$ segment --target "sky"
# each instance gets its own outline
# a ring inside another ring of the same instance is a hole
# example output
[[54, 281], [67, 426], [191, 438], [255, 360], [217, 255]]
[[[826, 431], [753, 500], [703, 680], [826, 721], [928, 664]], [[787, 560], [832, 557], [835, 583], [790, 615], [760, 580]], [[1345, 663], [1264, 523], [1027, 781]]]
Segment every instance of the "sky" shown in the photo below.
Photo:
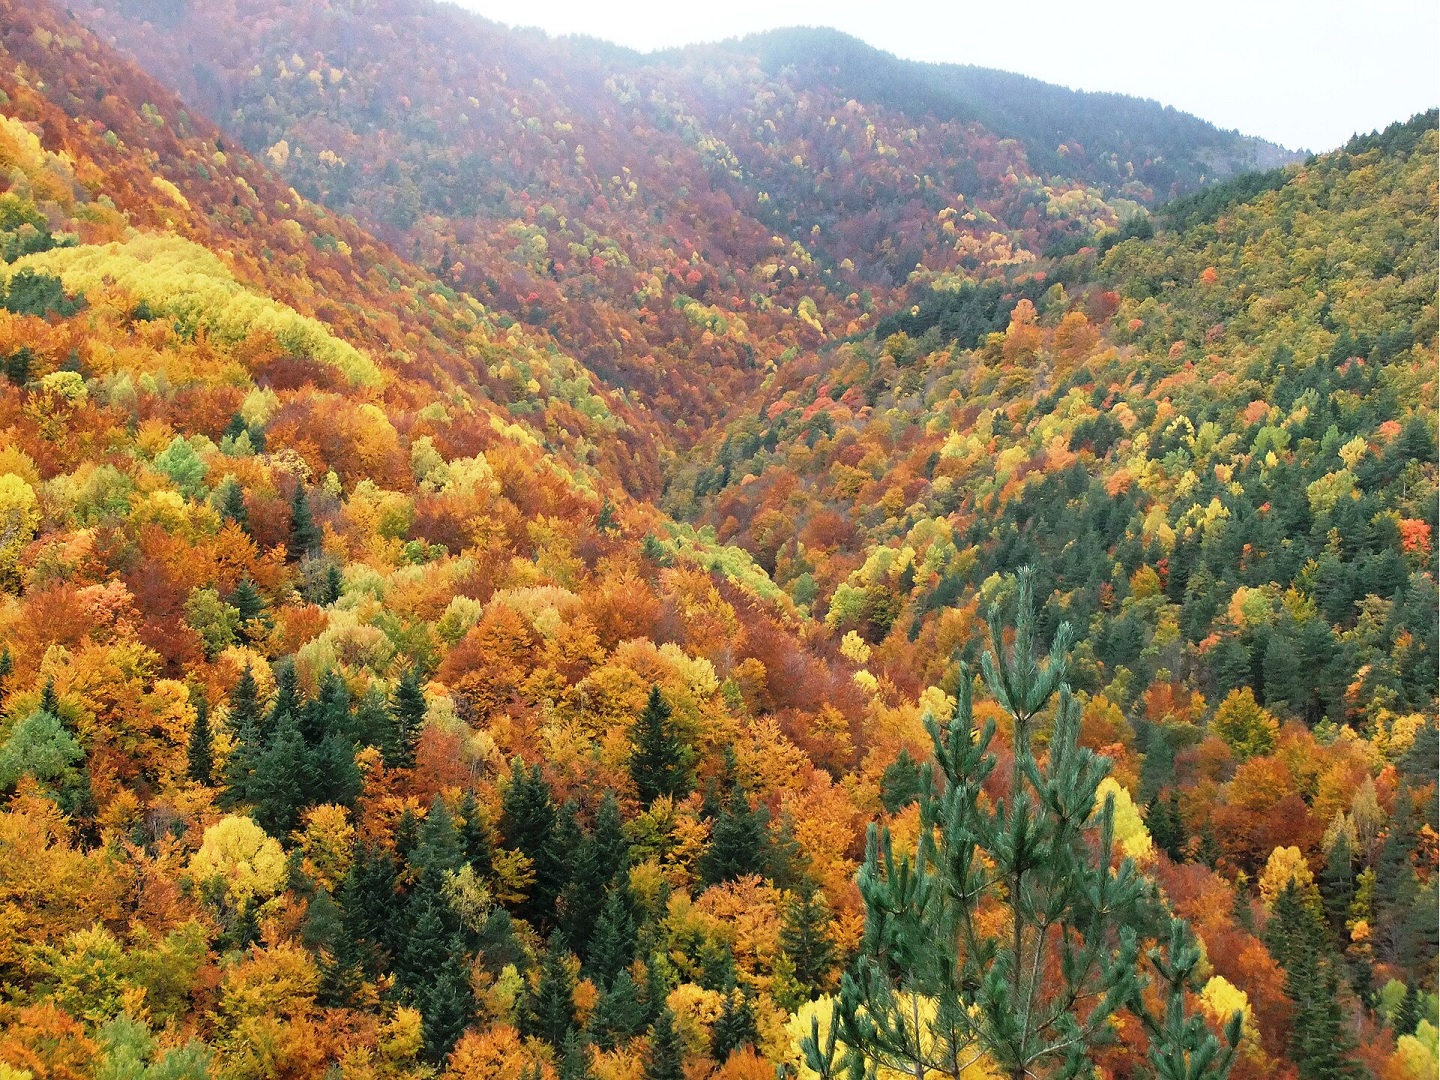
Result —
[[1433, 0], [1239, 0], [1092, 5], [1070, 0], [976, 3], [971, 0], [724, 0], [720, 3], [579, 0], [457, 0], [463, 6], [504, 24], [539, 27], [552, 34], [587, 34], [644, 51], [722, 39], [784, 26], [830, 26], [907, 59], [974, 64], [1017, 72], [1077, 89], [1120, 92], [1154, 99], [1228, 128], [1269, 139], [1293, 149], [1332, 150], [1358, 131], [1367, 132], [1440, 103], [1440, 4]]

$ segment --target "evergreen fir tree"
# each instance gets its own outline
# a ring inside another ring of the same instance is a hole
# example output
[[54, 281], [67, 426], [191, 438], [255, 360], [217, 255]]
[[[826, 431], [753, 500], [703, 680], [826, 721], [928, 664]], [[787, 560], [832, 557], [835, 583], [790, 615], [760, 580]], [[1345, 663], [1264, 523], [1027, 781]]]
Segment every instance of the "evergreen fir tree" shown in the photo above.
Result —
[[721, 1014], [716, 1020], [712, 1028], [711, 1045], [711, 1056], [718, 1063], [723, 1064], [734, 1051], [758, 1042], [759, 1036], [754, 1008], [750, 998], [737, 989], [732, 989], [725, 997]]
[[63, 720], [60, 704], [53, 677], [49, 677], [44, 685], [38, 709]]
[[556, 855], [556, 844], [559, 813], [538, 764], [528, 771], [517, 757], [513, 764], [510, 780], [503, 795], [500, 828], [505, 846], [519, 851], [532, 861], [535, 879], [528, 896], [516, 906], [516, 912], [534, 927], [547, 927], [554, 921], [556, 901], [564, 885], [564, 869]]
[[412, 666], [400, 679], [391, 702], [391, 713], [394, 724], [390, 745], [382, 747], [387, 767], [392, 769], [413, 768], [427, 710], [419, 669]]
[[1328, 854], [1326, 863], [1319, 880], [1326, 918], [1332, 932], [1338, 935], [1344, 928], [1351, 904], [1354, 898], [1354, 862], [1348, 838], [1342, 830], [1337, 837]]
[[662, 1007], [649, 1032], [642, 1073], [644, 1080], [683, 1080], [684, 1049], [680, 1036], [674, 1026], [674, 1015], [668, 1007]]
[[465, 790], [459, 808], [459, 834], [465, 862], [469, 863], [477, 873], [483, 876], [491, 871], [493, 865], [494, 845], [483, 813], [472, 790]]
[[276, 681], [276, 691], [274, 699], [265, 714], [261, 730], [262, 737], [267, 738], [275, 731], [281, 719], [286, 716], [292, 716], [299, 722], [302, 702], [298, 682], [298, 674], [292, 659], [278, 662], [275, 669]]
[[396, 891], [396, 869], [392, 858], [384, 848], [361, 841], [356, 846], [351, 865], [341, 885], [339, 897], [342, 906], [345, 935], [360, 946], [359, 959], [367, 974], [374, 976], [385, 968], [390, 944], [395, 937], [401, 911], [400, 897]]
[[589, 948], [585, 958], [585, 970], [602, 986], [607, 985], [618, 976], [634, 957], [636, 928], [623, 884], [615, 884], [605, 895], [601, 911], [590, 939]]
[[314, 522], [303, 481], [296, 485], [291, 502], [291, 521], [287, 546], [287, 554], [290, 561], [297, 562], [308, 556], [320, 546], [321, 534]]
[[894, 762], [887, 767], [881, 779], [881, 803], [888, 813], [895, 814], [918, 799], [921, 780], [921, 769], [908, 748], [904, 747]]
[[225, 766], [224, 780], [225, 790], [221, 793], [220, 803], [222, 807], [231, 808], [251, 801], [250, 785], [259, 759], [264, 751], [264, 741], [261, 729], [262, 715], [257, 683], [248, 664], [230, 694], [228, 709], [228, 725], [234, 740], [234, 746]]
[[325, 606], [334, 605], [341, 597], [343, 593], [343, 579], [339, 565], [332, 563], [327, 567], [322, 600]]
[[1275, 900], [1265, 934], [1266, 947], [1285, 972], [1285, 992], [1296, 1009], [1288, 1049], [1302, 1080], [1358, 1080], [1364, 1073], [1352, 1056], [1357, 1044], [1344, 1016], [1339, 995], [1339, 979], [1334, 957], [1328, 953], [1328, 935], [1318, 912], [1306, 902], [1293, 880]]
[[0, 647], [0, 696], [8, 691], [10, 678], [13, 673], [13, 658], [8, 645]]
[[805, 882], [798, 893], [791, 896], [785, 907], [780, 939], [781, 950], [790, 961], [793, 978], [812, 1000], [828, 978], [837, 957], [837, 949], [827, 932], [833, 917], [823, 895], [809, 882]]
[[558, 1080], [590, 1080], [590, 1061], [585, 1036], [579, 1031], [572, 1029], [566, 1036], [558, 1056], [557, 1069]]
[[[989, 609], [991, 639], [1001, 651], [983, 656], [984, 681], [1010, 720], [1012, 763], [1007, 793], [992, 803], [980, 795], [998, 760], [989, 752], [995, 721], [976, 728], [971, 700], [972, 680], [962, 668], [954, 717], [945, 728], [928, 720], [935, 762], [922, 770], [918, 847], [903, 863], [896, 858], [888, 833], [872, 825], [858, 883], [867, 911], [858, 962], [844, 978], [830, 1028], [802, 1040], [807, 1063], [825, 1080], [837, 1076], [842, 1042], [851, 1064], [917, 1075], [933, 1069], [954, 1077], [982, 1050], [1012, 1080], [1038, 1075], [1075, 1076], [1089, 1070], [1092, 1049], [1112, 1036], [1111, 1018], [1127, 1006], [1150, 1034], [1149, 1064], [1164, 1077], [1224, 1077], [1240, 1035], [1240, 1014], [1231, 1017], [1224, 1050], [1200, 1016], [1187, 1015], [1185, 1001], [1201, 957], [1182, 921], [1172, 919], [1169, 946], [1151, 951], [1148, 967], [1162, 976], [1165, 1010], [1157, 1017], [1145, 1003], [1136, 930], [1148, 888], [1128, 859], [1114, 867], [1114, 800], [1095, 798], [1109, 762], [1078, 744], [1081, 709], [1063, 682], [1070, 629], [1062, 624], [1046, 664], [1037, 653], [1032, 571], [1018, 575], [1018, 616], [1010, 649], [998, 602]], [[911, 1005], [915, 993], [934, 1002], [928, 1035], [915, 1030]], [[1032, 739], [1042, 715], [1054, 715], [1046, 756], [1036, 759]], [[984, 904], [992, 916], [983, 922], [972, 917]], [[1045, 706], [1059, 695], [1053, 714]]]
[[429, 811], [418, 829], [416, 846], [409, 858], [410, 866], [419, 868], [419, 882], [437, 893], [441, 890], [448, 874], [458, 870], [465, 863], [465, 854], [460, 834], [443, 799], [437, 794], [432, 801]]
[[220, 486], [219, 495], [219, 509], [222, 520], [232, 521], [248, 534], [251, 529], [243, 489], [233, 475], [226, 477]]
[[252, 642], [261, 639], [269, 629], [270, 625], [267, 602], [251, 578], [247, 575], [241, 579], [227, 602], [240, 613], [241, 623], [239, 631], [243, 641]]
[[303, 943], [315, 953], [321, 974], [320, 999], [324, 1005], [341, 1007], [348, 1006], [357, 1000], [364, 980], [361, 959], [362, 950], [358, 942], [347, 933], [343, 911], [327, 891], [322, 888], [316, 889], [307, 906], [305, 923], [301, 935]]
[[426, 1059], [437, 1064], [443, 1062], [465, 1031], [474, 1015], [476, 1005], [462, 948], [458, 938], [453, 937], [445, 955], [428, 979], [415, 990], [414, 999], [421, 1013]]
[[752, 810], [744, 791], [736, 784], [713, 826], [711, 844], [700, 860], [699, 867], [702, 878], [708, 886], [752, 874], [763, 874], [766, 863], [768, 813], [763, 807]]
[[187, 776], [194, 782], [208, 787], [213, 781], [213, 755], [212, 734], [210, 729], [208, 703], [203, 691], [197, 691], [195, 699], [195, 718], [187, 742]]
[[1414, 1034], [1421, 1016], [1421, 1009], [1418, 986], [1412, 983], [1394, 1013], [1392, 1024], [1396, 1036]]
[[310, 803], [310, 795], [314, 788], [310, 756], [294, 716], [286, 714], [281, 720], [262, 751], [254, 758], [254, 768], [245, 785], [243, 800], [253, 804], [253, 816], [265, 831], [273, 836], [284, 837], [298, 824], [300, 811]]
[[638, 988], [627, 970], [622, 969], [615, 977], [612, 987], [600, 997], [589, 1019], [589, 1032], [600, 1049], [610, 1050], [644, 1030], [646, 1021], [645, 1006]]
[[662, 795], [678, 797], [690, 792], [690, 779], [686, 765], [686, 751], [671, 722], [672, 711], [657, 685], [652, 685], [648, 700], [631, 733], [632, 751], [629, 762], [629, 771], [642, 804], [647, 806]]
[[1167, 854], [1172, 861], [1181, 862], [1185, 859], [1184, 848], [1187, 837], [1179, 805], [1179, 796], [1175, 789], [1171, 788], [1167, 797], [1156, 796], [1149, 804], [1146, 811], [1145, 820], [1155, 845]]
[[569, 964], [571, 956], [560, 933], [551, 936], [536, 979], [527, 995], [521, 1015], [521, 1033], [529, 1037], [535, 1037], [558, 1049], [563, 1047], [567, 1038], [574, 1032], [577, 1024], [573, 998], [576, 983]]

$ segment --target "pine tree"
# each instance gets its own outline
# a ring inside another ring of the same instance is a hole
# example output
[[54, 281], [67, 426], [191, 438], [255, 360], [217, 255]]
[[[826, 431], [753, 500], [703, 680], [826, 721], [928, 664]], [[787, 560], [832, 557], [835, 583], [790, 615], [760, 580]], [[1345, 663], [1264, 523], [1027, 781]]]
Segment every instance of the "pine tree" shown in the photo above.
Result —
[[[1230, 1050], [1224, 1050], [1200, 1017], [1185, 1014], [1185, 991], [1201, 958], [1182, 921], [1172, 920], [1169, 947], [1151, 950], [1149, 965], [1166, 979], [1165, 1013], [1156, 1017], [1143, 1002], [1137, 925], [1147, 887], [1128, 859], [1114, 869], [1113, 799], [1095, 805], [1108, 762], [1078, 745], [1080, 708], [1063, 682], [1070, 629], [1062, 624], [1046, 664], [1037, 656], [1032, 572], [1022, 570], [1018, 582], [1018, 615], [1011, 649], [997, 602], [989, 611], [991, 636], [1001, 654], [983, 656], [985, 683], [1009, 718], [1013, 762], [1005, 797], [983, 802], [980, 793], [998, 761], [988, 750], [996, 728], [993, 719], [977, 730], [971, 705], [972, 680], [962, 668], [954, 717], [945, 728], [929, 720], [935, 762], [923, 769], [919, 795], [920, 829], [914, 855], [898, 860], [888, 833], [872, 825], [859, 882], [867, 917], [859, 958], [844, 978], [829, 1032], [814, 1029], [803, 1045], [808, 1064], [826, 1080], [837, 1075], [841, 1042], [853, 1066], [957, 1077], [983, 1052], [1012, 1080], [1048, 1074], [1076, 1075], [1088, 1069], [1091, 1050], [1111, 1035], [1111, 1018], [1128, 1006], [1150, 1034], [1150, 1063], [1162, 1076], [1195, 1079], [1226, 1075], [1241, 1026], [1238, 1013], [1227, 1028]], [[1037, 761], [1031, 740], [1046, 705], [1058, 695], [1046, 758]], [[915, 1030], [912, 994], [934, 1003], [927, 1033]], [[991, 916], [983, 921], [972, 917], [983, 905]]]
[[657, 685], [652, 685], [648, 700], [630, 735], [633, 749], [629, 762], [629, 771], [642, 803], [647, 806], [662, 795], [678, 797], [690, 792], [690, 779], [686, 765], [686, 749], [671, 724], [672, 711]]
[[309, 503], [303, 483], [297, 483], [291, 500], [291, 521], [287, 547], [287, 554], [290, 561], [297, 562], [311, 554], [320, 546], [321, 534], [314, 522]]
[[343, 592], [343, 579], [339, 565], [331, 563], [326, 571], [323, 595], [323, 602], [326, 606], [335, 604], [341, 597]]
[[897, 758], [885, 771], [881, 779], [881, 803], [888, 813], [895, 814], [918, 799], [921, 780], [921, 769], [907, 747], [902, 748]]
[[222, 807], [231, 808], [251, 801], [251, 781], [255, 774], [258, 761], [264, 751], [264, 738], [261, 730], [262, 714], [257, 684], [248, 664], [230, 694], [228, 709], [228, 725], [235, 742], [225, 766], [224, 781], [225, 788], [219, 801]]
[[1338, 934], [1343, 930], [1354, 895], [1354, 861], [1348, 837], [1342, 830], [1337, 837], [1328, 854], [1326, 864], [1318, 881], [1323, 900], [1326, 917], [1332, 932]]
[[616, 976], [611, 989], [601, 996], [589, 1018], [589, 1031], [598, 1046], [605, 1050], [611, 1050], [645, 1029], [645, 1004], [638, 989], [628, 971], [622, 969]]
[[209, 722], [208, 703], [203, 691], [197, 691], [195, 699], [195, 718], [187, 743], [187, 774], [190, 780], [208, 787], [213, 781], [213, 756], [212, 735]]
[[387, 767], [392, 769], [413, 768], [427, 710], [427, 704], [422, 687], [419, 669], [413, 666], [400, 679], [391, 702], [391, 713], [394, 723], [394, 731], [388, 747], [382, 747]]
[[684, 1051], [680, 1036], [674, 1026], [674, 1015], [668, 1007], [662, 1007], [649, 1032], [642, 1073], [644, 1080], [683, 1080]]

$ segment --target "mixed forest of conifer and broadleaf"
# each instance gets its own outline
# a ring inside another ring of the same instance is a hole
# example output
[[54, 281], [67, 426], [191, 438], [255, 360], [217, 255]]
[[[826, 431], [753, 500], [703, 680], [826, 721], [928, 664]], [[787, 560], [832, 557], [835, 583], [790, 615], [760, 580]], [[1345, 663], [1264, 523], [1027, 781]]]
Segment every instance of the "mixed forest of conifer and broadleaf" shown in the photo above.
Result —
[[135, 0], [67, 13], [44, 0], [0, 0], [0, 1079], [923, 1080], [1050, 1076], [1416, 1080], [1437, 1075], [1437, 129], [1433, 111], [1305, 161], [1146, 102], [1079, 95], [987, 71], [909, 66], [834, 35], [797, 32], [654, 56], [506, 30], [428, 1]]

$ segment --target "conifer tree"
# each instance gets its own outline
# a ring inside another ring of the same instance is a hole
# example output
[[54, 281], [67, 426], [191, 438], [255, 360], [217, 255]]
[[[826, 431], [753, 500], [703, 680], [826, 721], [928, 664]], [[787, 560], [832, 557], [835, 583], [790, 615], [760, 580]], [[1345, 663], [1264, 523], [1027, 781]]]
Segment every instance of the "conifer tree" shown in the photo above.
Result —
[[674, 1025], [674, 1015], [668, 1007], [662, 1007], [649, 1032], [642, 1073], [644, 1080], [683, 1080], [684, 1053], [681, 1038]]
[[[996, 724], [974, 725], [971, 678], [962, 669], [954, 716], [945, 728], [927, 718], [935, 755], [921, 775], [919, 836], [914, 854], [897, 858], [888, 833], [872, 825], [859, 883], [867, 918], [859, 959], [844, 980], [828, 1034], [816, 1023], [804, 1046], [807, 1061], [825, 1080], [838, 1074], [842, 1042], [854, 1077], [881, 1066], [916, 1076], [931, 1072], [955, 1079], [983, 1056], [1013, 1080], [1049, 1074], [1071, 1076], [1087, 1071], [1093, 1048], [1110, 1038], [1112, 1017], [1128, 1005], [1151, 1034], [1150, 1063], [1162, 1077], [1190, 1080], [1225, 1075], [1239, 1037], [1240, 1014], [1228, 1025], [1229, 1050], [1223, 1049], [1200, 1017], [1185, 1015], [1185, 991], [1201, 958], [1181, 921], [1174, 919], [1168, 949], [1150, 949], [1149, 963], [1165, 983], [1167, 1010], [1157, 1017], [1145, 1007], [1137, 926], [1147, 888], [1127, 858], [1114, 868], [1114, 798], [1097, 805], [1097, 789], [1108, 768], [1104, 759], [1078, 745], [1080, 710], [1063, 681], [1070, 628], [1062, 625], [1045, 664], [1037, 654], [1031, 571], [1020, 573], [1014, 644], [1009, 650], [998, 603], [989, 611], [990, 634], [1000, 654], [983, 656], [985, 683], [1009, 718], [1013, 761], [1007, 793], [992, 804], [979, 797], [998, 760], [989, 750]], [[1045, 761], [1035, 758], [1032, 739], [1047, 704], [1059, 694]], [[932, 1016], [917, 1024], [913, 1004], [923, 997]], [[984, 903], [992, 918], [973, 918]]]
[[521, 1034], [540, 1039], [556, 1049], [561, 1049], [576, 1027], [574, 1000], [575, 980], [569, 964], [571, 956], [561, 933], [552, 934], [533, 985], [527, 994], [521, 1017]]
[[465, 1031], [474, 1015], [476, 1004], [462, 945], [457, 935], [452, 934], [440, 962], [414, 992], [415, 1002], [421, 1013], [426, 1056], [433, 1064], [443, 1062]]
[[645, 1003], [628, 970], [621, 969], [615, 977], [611, 988], [601, 996], [590, 1016], [588, 1028], [592, 1038], [601, 1049], [609, 1050], [643, 1031], [645, 1026]]
[[829, 976], [837, 956], [836, 946], [827, 933], [833, 916], [823, 895], [812, 882], [806, 881], [798, 892], [790, 897], [785, 907], [780, 939], [781, 950], [790, 962], [792, 977], [808, 998], [813, 998]]
[[686, 765], [686, 749], [671, 723], [672, 711], [657, 685], [652, 685], [648, 700], [631, 732], [632, 752], [629, 762], [629, 771], [642, 803], [647, 806], [662, 795], [678, 797], [690, 791], [690, 779]]
[[1396, 1036], [1414, 1033], [1421, 1017], [1421, 1010], [1418, 987], [1414, 982], [1407, 989], [1405, 994], [1395, 1011], [1392, 1024]]
[[1166, 853], [1176, 863], [1184, 860], [1185, 829], [1180, 810], [1178, 793], [1172, 787], [1164, 800], [1159, 794], [1150, 802], [1146, 810], [1145, 821], [1155, 845]]
[[311, 554], [320, 546], [321, 534], [314, 522], [305, 488], [303, 482], [297, 482], [291, 501], [291, 520], [287, 546], [287, 554], [290, 561], [297, 562]]
[[0, 695], [8, 691], [10, 677], [13, 673], [13, 658], [8, 645], [0, 647]]
[[377, 975], [385, 966], [391, 941], [395, 939], [400, 916], [400, 898], [396, 891], [396, 868], [390, 854], [382, 847], [363, 842], [357, 844], [351, 864], [340, 887], [339, 898], [343, 911], [344, 930], [349, 939], [360, 944], [360, 961], [369, 975]]
[[60, 704], [53, 677], [49, 677], [43, 687], [38, 709], [63, 720]]
[[732, 988], [726, 995], [722, 1007], [722, 1011], [712, 1027], [711, 1044], [711, 1056], [717, 1062], [723, 1064], [734, 1051], [748, 1045], [753, 1045], [759, 1040], [758, 1027], [754, 1007], [750, 998], [740, 990]]
[[245, 642], [252, 642], [261, 639], [269, 628], [268, 603], [248, 574], [240, 580], [227, 602], [240, 613], [241, 624], [239, 629], [240, 635]]
[[208, 704], [205, 694], [200, 690], [195, 697], [195, 720], [192, 726], [187, 743], [187, 776], [194, 782], [207, 786], [213, 782], [213, 755], [212, 734], [210, 729]]
[[503, 795], [500, 828], [505, 846], [519, 851], [532, 861], [535, 878], [528, 897], [516, 906], [516, 913], [534, 926], [548, 926], [554, 919], [556, 902], [564, 884], [564, 868], [557, 854], [558, 810], [538, 764], [527, 771], [518, 757], [513, 761], [511, 777]]
[[1302, 896], [1299, 887], [1292, 880], [1275, 900], [1265, 935], [1266, 947], [1285, 972], [1285, 992], [1295, 1007], [1288, 1052], [1298, 1067], [1300, 1080], [1357, 1080], [1364, 1074], [1352, 1056], [1357, 1043], [1342, 1012], [1335, 958], [1329, 954], [1327, 933], [1317, 909]]
[[571, 1029], [565, 1038], [558, 1057], [557, 1066], [558, 1080], [589, 1080], [591, 1073], [586, 1039], [581, 1031]]
[[1343, 930], [1354, 895], [1354, 863], [1351, 846], [1345, 832], [1341, 830], [1327, 856], [1326, 864], [1320, 875], [1319, 884], [1327, 920], [1332, 931], [1337, 934]]
[[903, 747], [893, 763], [887, 767], [881, 779], [881, 802], [887, 812], [893, 814], [914, 802], [918, 798], [921, 779], [920, 766], [907, 747]]
[[219, 487], [219, 511], [223, 520], [235, 522], [244, 531], [248, 534], [250, 530], [250, 523], [243, 488], [232, 474], [226, 477]]
[[327, 567], [322, 600], [325, 605], [332, 605], [339, 600], [343, 592], [343, 579], [339, 565], [332, 563]]
[[400, 679], [391, 702], [391, 714], [395, 725], [390, 747], [382, 747], [388, 769], [413, 768], [427, 710], [427, 704], [422, 687], [419, 669], [412, 666]]
[[602, 986], [610, 984], [629, 963], [634, 954], [636, 927], [625, 894], [625, 885], [616, 883], [606, 894], [600, 914], [590, 939], [585, 961], [585, 970]]
[[302, 702], [298, 680], [298, 675], [293, 660], [286, 660], [277, 663], [275, 668], [276, 682], [275, 696], [264, 716], [261, 732], [262, 736], [268, 738], [275, 730], [280, 720], [287, 715], [295, 717], [298, 722]]
[[257, 683], [248, 663], [230, 694], [228, 709], [228, 726], [235, 741], [232, 751], [226, 762], [224, 778], [225, 789], [220, 798], [221, 806], [229, 808], [250, 801], [250, 782], [255, 772], [257, 762], [264, 749], [261, 727], [262, 713]]
[[476, 799], [473, 791], [467, 789], [462, 796], [459, 808], [459, 834], [464, 855], [464, 861], [469, 863], [477, 873], [483, 875], [489, 873], [493, 867], [494, 846], [484, 814]]
[[765, 868], [768, 814], [764, 808], [751, 809], [746, 794], [737, 782], [713, 824], [711, 844], [700, 860], [699, 869], [705, 883], [711, 885], [735, 879], [748, 874], [761, 874]]

